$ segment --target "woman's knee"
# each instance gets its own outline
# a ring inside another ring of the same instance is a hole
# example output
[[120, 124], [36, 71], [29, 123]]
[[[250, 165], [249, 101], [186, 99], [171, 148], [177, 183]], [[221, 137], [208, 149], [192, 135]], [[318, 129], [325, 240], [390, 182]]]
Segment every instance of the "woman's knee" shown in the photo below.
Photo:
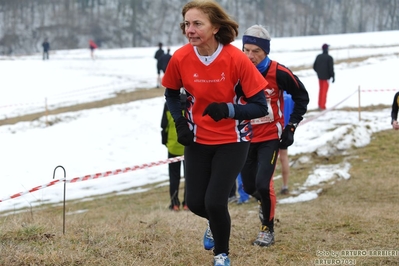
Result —
[[228, 208], [227, 207], [228, 203], [227, 204], [227, 199], [226, 197], [226, 202], [222, 202], [219, 200], [206, 200], [205, 203], [205, 207], [208, 213], [219, 213], [223, 211]]
[[203, 202], [199, 202], [191, 199], [192, 198], [187, 197], [186, 202], [187, 205], [191, 212], [192, 212], [197, 215], [202, 216], [206, 213], [205, 204]]

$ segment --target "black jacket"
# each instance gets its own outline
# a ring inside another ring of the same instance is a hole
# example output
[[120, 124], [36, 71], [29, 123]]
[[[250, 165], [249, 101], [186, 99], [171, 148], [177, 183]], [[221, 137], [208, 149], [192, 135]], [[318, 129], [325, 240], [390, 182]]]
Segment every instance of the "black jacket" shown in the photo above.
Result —
[[399, 105], [399, 92], [397, 92], [394, 96], [392, 107], [391, 114], [391, 123], [392, 125], [393, 121], [397, 121]]
[[49, 42], [46, 41], [42, 43], [43, 50], [44, 52], [48, 52], [50, 48], [50, 46]]
[[335, 79], [334, 67], [334, 63], [333, 58], [327, 53], [329, 52], [325, 50], [323, 53], [318, 55], [314, 63], [313, 68], [316, 72], [319, 80], [328, 80], [331, 78]]
[[156, 51], [156, 52], [154, 56], [155, 59], [159, 61], [159, 60], [164, 54], [164, 50], [160, 48]]
[[158, 68], [163, 69], [161, 70], [165, 73], [166, 72], [166, 68], [169, 62], [171, 57], [172, 57], [169, 53], [165, 53], [167, 54], [162, 55], [158, 61]]
[[[292, 113], [291, 112], [289, 121], [293, 123], [298, 123], [302, 121], [303, 117], [306, 112], [309, 101], [309, 96], [307, 91], [304, 85], [298, 77], [292, 73], [290, 69], [281, 64], [276, 61], [271, 61], [271, 62], [268, 68], [263, 74], [268, 82], [272, 84], [276, 83], [279, 89], [286, 92], [291, 95], [294, 106]], [[270, 74], [274, 72], [270, 69], [272, 66], [276, 66], [275, 75]]]

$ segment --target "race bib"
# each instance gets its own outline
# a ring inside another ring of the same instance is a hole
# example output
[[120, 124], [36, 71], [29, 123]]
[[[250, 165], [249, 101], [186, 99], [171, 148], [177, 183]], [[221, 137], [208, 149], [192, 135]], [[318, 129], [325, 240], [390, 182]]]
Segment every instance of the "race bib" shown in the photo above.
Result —
[[274, 121], [274, 117], [273, 110], [271, 106], [271, 100], [270, 98], [266, 98], [267, 102], [268, 110], [269, 114], [263, 117], [257, 118], [251, 120], [251, 124], [259, 124], [270, 123]]

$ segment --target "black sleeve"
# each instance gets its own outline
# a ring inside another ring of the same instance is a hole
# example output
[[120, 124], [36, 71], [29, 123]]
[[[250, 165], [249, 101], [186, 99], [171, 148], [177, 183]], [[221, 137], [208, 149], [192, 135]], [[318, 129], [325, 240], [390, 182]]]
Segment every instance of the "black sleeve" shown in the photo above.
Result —
[[248, 104], [242, 105], [240, 105], [234, 104], [234, 108], [235, 112], [234, 119], [243, 120], [247, 120], [264, 116], [268, 114], [268, 111], [266, 99], [263, 89], [259, 92], [251, 97], [246, 99], [247, 103]]
[[167, 143], [168, 125], [168, 121], [166, 113], [167, 113], [167, 106], [165, 102], [163, 112], [161, 120], [161, 141], [163, 145], [166, 145]]
[[318, 57], [319, 56], [317, 56], [314, 62], [313, 67], [313, 68], [316, 73], [317, 71]]
[[165, 91], [165, 97], [167, 106], [174, 120], [175, 121], [182, 116], [182, 111], [180, 99], [180, 90], [176, 90], [168, 88], [166, 88]]
[[298, 123], [303, 120], [303, 117], [307, 110], [307, 106], [309, 102], [309, 96], [304, 84], [300, 81], [298, 77], [291, 72], [291, 70], [280, 64], [278, 67], [276, 75], [277, 83], [279, 88], [285, 90], [289, 94], [290, 94], [294, 103], [293, 113], [290, 116], [290, 123]]
[[394, 97], [393, 104], [392, 103], [391, 119], [392, 117], [391, 122], [392, 125], [393, 121], [397, 121], [398, 111], [398, 102], [399, 92], [397, 92]]
[[164, 107], [161, 120], [161, 126], [162, 130], [165, 130], [167, 128], [168, 122], [166, 113], [168, 109], [167, 106], [166, 102], [164, 105]]
[[334, 61], [332, 57], [330, 56], [329, 55], [330, 60], [329, 61], [329, 73], [331, 78], [335, 78], [334, 67]]

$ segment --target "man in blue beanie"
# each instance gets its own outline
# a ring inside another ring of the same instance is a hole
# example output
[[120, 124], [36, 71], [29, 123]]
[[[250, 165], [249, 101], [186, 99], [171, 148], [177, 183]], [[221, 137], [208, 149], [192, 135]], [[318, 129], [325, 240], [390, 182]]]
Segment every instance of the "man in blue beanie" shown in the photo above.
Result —
[[[298, 124], [302, 119], [307, 110], [309, 99], [308, 93], [305, 87], [298, 77], [292, 73], [289, 69], [277, 62], [269, 58], [271, 38], [268, 31], [263, 27], [259, 25], [253, 25], [244, 32], [243, 39], [243, 51], [269, 83], [264, 91], [268, 105], [268, 115], [251, 120], [253, 132], [253, 136], [248, 153], [246, 162], [241, 172], [244, 190], [247, 193], [255, 197], [260, 204], [259, 213], [259, 217], [261, 221], [261, 226], [257, 237], [253, 244], [259, 246], [267, 247], [274, 243], [274, 216], [276, 204], [276, 196], [274, 190], [273, 177], [280, 148], [285, 149], [294, 143], [294, 133]], [[284, 128], [284, 91], [291, 95], [294, 103], [294, 107], [289, 119], [288, 123]]]

